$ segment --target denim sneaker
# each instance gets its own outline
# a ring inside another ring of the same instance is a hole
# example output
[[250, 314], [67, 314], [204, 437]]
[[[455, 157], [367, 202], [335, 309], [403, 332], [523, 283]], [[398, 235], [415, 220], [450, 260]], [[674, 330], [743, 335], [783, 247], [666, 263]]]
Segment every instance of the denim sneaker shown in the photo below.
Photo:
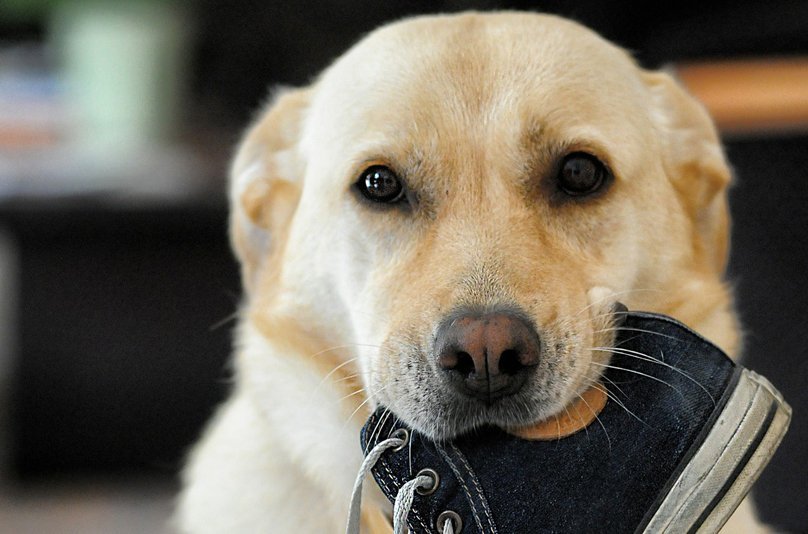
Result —
[[[383, 493], [395, 504], [393, 519], [416, 533], [485, 533], [676, 532], [716, 532], [736, 509], [776, 450], [788, 427], [792, 411], [768, 380], [734, 363], [714, 345], [675, 320], [658, 314], [629, 312], [615, 344], [622, 349], [615, 354], [602, 382], [610, 396], [595, 421], [583, 430], [555, 440], [524, 439], [495, 427], [485, 428], [447, 442], [435, 442], [402, 424], [381, 407], [373, 413], [362, 430], [361, 443], [367, 457], [363, 469], [370, 470]], [[357, 485], [361, 497], [361, 473]]]

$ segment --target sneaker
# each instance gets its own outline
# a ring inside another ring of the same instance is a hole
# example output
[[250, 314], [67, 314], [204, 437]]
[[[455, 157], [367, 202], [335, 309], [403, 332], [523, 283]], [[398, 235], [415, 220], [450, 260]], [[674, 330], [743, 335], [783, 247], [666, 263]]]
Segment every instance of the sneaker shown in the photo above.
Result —
[[[547, 439], [546, 432], [536, 440], [524, 432], [510, 433], [498, 428], [484, 428], [448, 442], [435, 442], [402, 424], [381, 407], [368, 419], [360, 438], [366, 454], [376, 448], [372, 473], [378, 485], [391, 502], [407, 500], [404, 515], [411, 532], [517, 533], [558, 532], [715, 532], [728, 520], [772, 457], [788, 427], [792, 410], [767, 379], [732, 362], [720, 349], [679, 322], [658, 314], [629, 312], [615, 344], [618, 348], [601, 384], [609, 397], [593, 422], [578, 432], [559, 431], [560, 439]], [[409, 492], [408, 499], [401, 499], [402, 492]]]

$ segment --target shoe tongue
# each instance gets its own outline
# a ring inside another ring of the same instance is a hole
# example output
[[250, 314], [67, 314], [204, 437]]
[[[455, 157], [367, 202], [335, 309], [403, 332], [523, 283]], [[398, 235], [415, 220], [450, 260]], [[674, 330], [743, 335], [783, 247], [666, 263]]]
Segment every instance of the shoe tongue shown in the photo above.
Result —
[[574, 434], [590, 425], [606, 405], [607, 397], [605, 390], [600, 386], [593, 386], [588, 389], [567, 406], [558, 414], [547, 419], [534, 424], [520, 427], [513, 427], [505, 429], [508, 433], [527, 440], [542, 441], [554, 441]]

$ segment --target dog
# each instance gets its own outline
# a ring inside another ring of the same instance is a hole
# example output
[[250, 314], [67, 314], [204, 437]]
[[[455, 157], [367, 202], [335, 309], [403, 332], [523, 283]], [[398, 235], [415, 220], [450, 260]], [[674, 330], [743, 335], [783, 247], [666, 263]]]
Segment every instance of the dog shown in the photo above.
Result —
[[[726, 193], [732, 178], [714, 126], [706, 111], [667, 73], [642, 70], [628, 54], [577, 23], [554, 16], [515, 12], [473, 13], [417, 17], [385, 26], [362, 39], [308, 87], [282, 91], [246, 133], [232, 165], [230, 192], [232, 245], [240, 262], [245, 294], [235, 342], [235, 388], [190, 456], [178, 505], [179, 528], [187, 532], [339, 532], [344, 529], [352, 485], [362, 459], [358, 432], [370, 410], [381, 403], [407, 424], [436, 439], [446, 439], [484, 424], [511, 426], [539, 421], [560, 411], [599, 376], [609, 354], [591, 349], [613, 343], [615, 305], [672, 315], [735, 356], [740, 352], [741, 336], [730, 287], [723, 279], [728, 253], [729, 218]], [[379, 491], [366, 490], [363, 532], [388, 532], [389, 506]], [[746, 502], [724, 528], [731, 532], [752, 532], [759, 528]]]

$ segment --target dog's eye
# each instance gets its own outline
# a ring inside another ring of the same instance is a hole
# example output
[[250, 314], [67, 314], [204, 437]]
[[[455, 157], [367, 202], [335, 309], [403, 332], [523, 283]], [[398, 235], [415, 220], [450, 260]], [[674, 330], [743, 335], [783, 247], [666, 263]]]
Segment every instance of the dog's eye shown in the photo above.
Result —
[[605, 182], [608, 174], [604, 165], [595, 157], [589, 154], [581, 152], [576, 152], [565, 157], [561, 164], [557, 179], [559, 187], [567, 194], [571, 196], [582, 196], [597, 192]]
[[392, 170], [387, 167], [379, 165], [375, 165], [365, 170], [360, 176], [355, 186], [361, 193], [366, 198], [374, 202], [391, 204], [400, 201], [404, 196], [404, 188], [402, 182], [399, 178]]

